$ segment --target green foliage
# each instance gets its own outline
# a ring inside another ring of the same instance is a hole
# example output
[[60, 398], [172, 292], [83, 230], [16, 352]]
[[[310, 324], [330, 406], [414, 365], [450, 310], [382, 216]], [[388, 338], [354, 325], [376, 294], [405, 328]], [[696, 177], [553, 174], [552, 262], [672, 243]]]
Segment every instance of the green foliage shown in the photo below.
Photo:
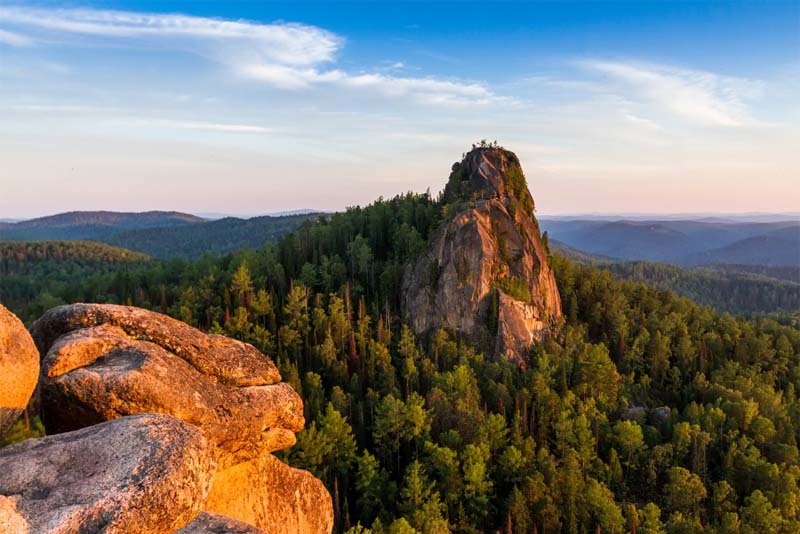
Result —
[[28, 421], [24, 416], [17, 420], [6, 433], [4, 436], [0, 437], [0, 447], [23, 441], [27, 439], [41, 437], [45, 435], [45, 430], [40, 418], [37, 416]]
[[533, 201], [528, 188], [526, 180], [521, 167], [518, 163], [511, 163], [508, 167], [505, 177], [505, 184], [509, 191], [512, 197], [518, 201], [523, 210], [528, 214], [532, 216], [534, 210]]
[[509, 278], [502, 278], [495, 281], [494, 286], [500, 289], [513, 298], [529, 304], [532, 300], [532, 296], [528, 284], [524, 279], [516, 277], [511, 277]]
[[645, 262], [619, 262], [602, 266], [621, 279], [644, 282], [660, 289], [672, 291], [701, 303], [711, 306], [721, 312], [748, 314], [771, 312], [792, 312], [800, 309], [800, 280], [796, 271], [782, 280], [763, 275], [754, 267], [740, 266], [722, 266], [685, 268], [664, 264]]

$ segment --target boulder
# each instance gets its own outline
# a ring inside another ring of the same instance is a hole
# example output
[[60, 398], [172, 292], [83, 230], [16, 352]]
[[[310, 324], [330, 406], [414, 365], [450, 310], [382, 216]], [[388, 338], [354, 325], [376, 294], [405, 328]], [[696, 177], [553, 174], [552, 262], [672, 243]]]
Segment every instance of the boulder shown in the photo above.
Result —
[[165, 415], [146, 414], [119, 419], [69, 433], [29, 440], [0, 449], [0, 525], [9, 533], [53, 534], [104, 533], [168, 534], [185, 526], [199, 513], [210, 487], [215, 469], [211, 448], [200, 430], [173, 417]]
[[39, 372], [39, 355], [30, 334], [19, 319], [2, 305], [0, 305], [0, 437], [4, 434], [19, 417], [26, 407], [35, 388]]
[[403, 282], [403, 312], [418, 335], [439, 328], [466, 335], [497, 355], [504, 355], [524, 367], [526, 351], [534, 341], [540, 341], [555, 331], [562, 315], [560, 299], [554, 275], [548, 264], [547, 254], [534, 213], [534, 204], [516, 155], [499, 147], [478, 147], [469, 152], [460, 163], [455, 164], [445, 191], [445, 208], [449, 216], [430, 237], [428, 250], [405, 272]]
[[268, 534], [288, 534], [293, 533], [316, 534], [328, 534], [332, 531], [334, 518], [331, 497], [322, 483], [308, 472], [290, 467], [271, 455], [264, 455], [256, 459], [217, 472], [205, 506], [205, 510], [243, 521], [259, 528]]
[[671, 419], [672, 415], [671, 409], [667, 406], [661, 406], [654, 409], [651, 413], [653, 421], [657, 425], [665, 425], [669, 423]]
[[251, 386], [272, 384], [280, 381], [281, 377], [274, 363], [253, 346], [224, 336], [204, 333], [182, 322], [165, 315], [134, 307], [102, 304], [79, 304], [58, 306], [49, 310], [31, 326], [31, 333], [41, 354], [45, 354], [56, 339], [69, 332], [103, 324], [117, 326], [132, 338], [149, 341], [177, 355], [203, 374], [220, 382], [236, 386]]
[[216, 514], [206, 512], [202, 512], [188, 525], [174, 534], [263, 534], [263, 531], [249, 524]]
[[157, 313], [125, 306], [77, 304], [55, 308], [34, 323], [31, 333], [42, 351], [41, 410], [48, 433], [65, 432], [121, 417], [142, 413], [163, 413], [173, 415], [200, 428], [216, 448], [216, 456], [221, 468], [257, 457], [265, 453], [290, 447], [295, 443], [295, 435], [304, 425], [302, 400], [287, 383], [278, 383], [280, 376], [272, 361], [251, 346], [222, 336], [207, 335], [185, 324]]

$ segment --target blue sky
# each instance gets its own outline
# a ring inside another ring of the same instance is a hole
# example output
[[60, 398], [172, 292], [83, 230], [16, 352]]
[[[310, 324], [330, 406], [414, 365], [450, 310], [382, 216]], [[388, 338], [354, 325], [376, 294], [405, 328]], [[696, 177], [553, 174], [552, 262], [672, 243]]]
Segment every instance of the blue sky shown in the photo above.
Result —
[[452, 162], [478, 138], [495, 139], [519, 154], [540, 214], [789, 211], [800, 207], [800, 2], [791, 2], [318, 2], [182, 1], [0, 2], [0, 217], [26, 217], [73, 209], [158, 210], [252, 214], [300, 208], [337, 209], [409, 190], [441, 189]]

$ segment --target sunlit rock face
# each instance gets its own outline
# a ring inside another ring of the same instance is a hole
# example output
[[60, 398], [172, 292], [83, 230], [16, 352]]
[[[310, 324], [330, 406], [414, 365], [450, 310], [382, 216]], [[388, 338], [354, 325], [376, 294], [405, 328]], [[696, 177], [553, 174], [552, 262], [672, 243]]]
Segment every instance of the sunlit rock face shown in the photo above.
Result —
[[20, 416], [26, 407], [35, 388], [39, 372], [39, 355], [29, 333], [19, 319], [2, 305], [0, 305], [0, 437], [4, 434]]
[[534, 204], [518, 159], [513, 153], [498, 147], [478, 147], [467, 153], [461, 162], [454, 164], [445, 192], [447, 216], [441, 226], [432, 236], [430, 247], [405, 274], [403, 311], [418, 335], [439, 327], [472, 337], [489, 350], [525, 365], [525, 355], [532, 342], [541, 340], [554, 331], [562, 315], [560, 299], [554, 276], [548, 264], [547, 255], [534, 214]]
[[289, 467], [269, 453], [291, 447], [304, 424], [302, 399], [281, 377], [273, 362], [253, 346], [222, 336], [206, 334], [182, 322], [154, 312], [127, 306], [92, 304], [74, 304], [51, 309], [33, 324], [31, 332], [42, 356], [41, 409], [48, 433], [67, 436], [77, 430], [108, 421], [122, 421], [141, 413], [167, 414], [189, 424], [205, 438], [215, 467], [209, 469], [207, 491], [197, 500], [195, 513], [201, 510], [218, 513], [183, 522], [181, 532], [245, 532], [330, 534], [333, 526], [332, 499], [323, 484], [309, 473]]
[[117, 419], [76, 431], [26, 441], [0, 449], [0, 532], [7, 534], [67, 534], [85, 532], [157, 534], [170, 533], [186, 525], [200, 512], [210, 489], [215, 470], [212, 448], [199, 429], [172, 416], [157, 414], [147, 414]]

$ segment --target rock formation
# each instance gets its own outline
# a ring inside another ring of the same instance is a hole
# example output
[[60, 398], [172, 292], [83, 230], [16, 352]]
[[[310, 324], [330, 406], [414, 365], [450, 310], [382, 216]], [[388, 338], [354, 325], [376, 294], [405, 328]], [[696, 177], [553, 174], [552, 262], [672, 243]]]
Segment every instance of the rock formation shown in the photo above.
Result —
[[214, 463], [211, 448], [200, 430], [171, 416], [148, 414], [119, 419], [73, 432], [29, 440], [0, 449], [0, 531], [4, 534], [44, 534], [107, 533], [168, 534], [189, 523], [201, 509], [212, 482]]
[[[303, 428], [302, 401], [288, 384], [263, 381], [264, 385], [240, 386], [233, 380], [206, 374], [184, 358], [185, 347], [195, 348], [180, 338], [173, 338], [172, 352], [148, 338], [149, 325], [160, 325], [167, 318], [151, 312], [114, 306], [100, 305], [91, 308], [77, 307], [57, 308], [46, 314], [33, 326], [34, 335], [40, 340], [38, 327], [50, 321], [51, 316], [66, 313], [87, 313], [97, 310], [119, 319], [131, 312], [140, 320], [130, 334], [112, 322], [66, 332], [49, 347], [42, 360], [41, 387], [41, 410], [48, 433], [69, 431], [119, 417], [150, 412], [171, 414], [201, 428], [217, 449], [217, 456], [222, 467], [256, 457], [262, 453], [287, 448], [295, 443], [294, 433]], [[212, 353], [196, 355], [194, 362], [214, 357]], [[262, 354], [261, 360], [273, 364]]]
[[[290, 468], [268, 453], [294, 445], [294, 433], [303, 428], [303, 402], [289, 385], [281, 382], [276, 366], [253, 346], [221, 336], [207, 335], [183, 323], [160, 314], [126, 306], [90, 304], [77, 304], [53, 308], [33, 324], [31, 331], [42, 355], [41, 410], [48, 433], [64, 432], [149, 411], [172, 415], [199, 428], [208, 440], [219, 467], [204, 509], [250, 524], [269, 533], [330, 533], [333, 522], [332, 501], [322, 483], [306, 472]], [[207, 521], [186, 532], [216, 532], [223, 528], [219, 522]]]
[[513, 153], [498, 147], [478, 147], [469, 152], [460, 163], [454, 164], [444, 197], [448, 217], [432, 236], [429, 248], [405, 274], [403, 310], [418, 335], [439, 327], [470, 336], [497, 354], [503, 354], [525, 366], [524, 355], [531, 344], [546, 337], [556, 326], [561, 315], [560, 298], [534, 214], [534, 204], [518, 159]]
[[39, 355], [29, 333], [19, 319], [0, 304], [0, 435], [1, 437], [18, 418], [26, 407], [35, 388], [39, 371]]
[[216, 514], [206, 512], [202, 512], [188, 525], [174, 534], [264, 534], [264, 531], [246, 523]]
[[268, 534], [301, 533], [316, 533], [331, 532], [334, 520], [331, 498], [321, 481], [305, 471], [291, 468], [270, 454], [218, 472], [206, 503], [206, 510], [239, 519], [256, 526]]

